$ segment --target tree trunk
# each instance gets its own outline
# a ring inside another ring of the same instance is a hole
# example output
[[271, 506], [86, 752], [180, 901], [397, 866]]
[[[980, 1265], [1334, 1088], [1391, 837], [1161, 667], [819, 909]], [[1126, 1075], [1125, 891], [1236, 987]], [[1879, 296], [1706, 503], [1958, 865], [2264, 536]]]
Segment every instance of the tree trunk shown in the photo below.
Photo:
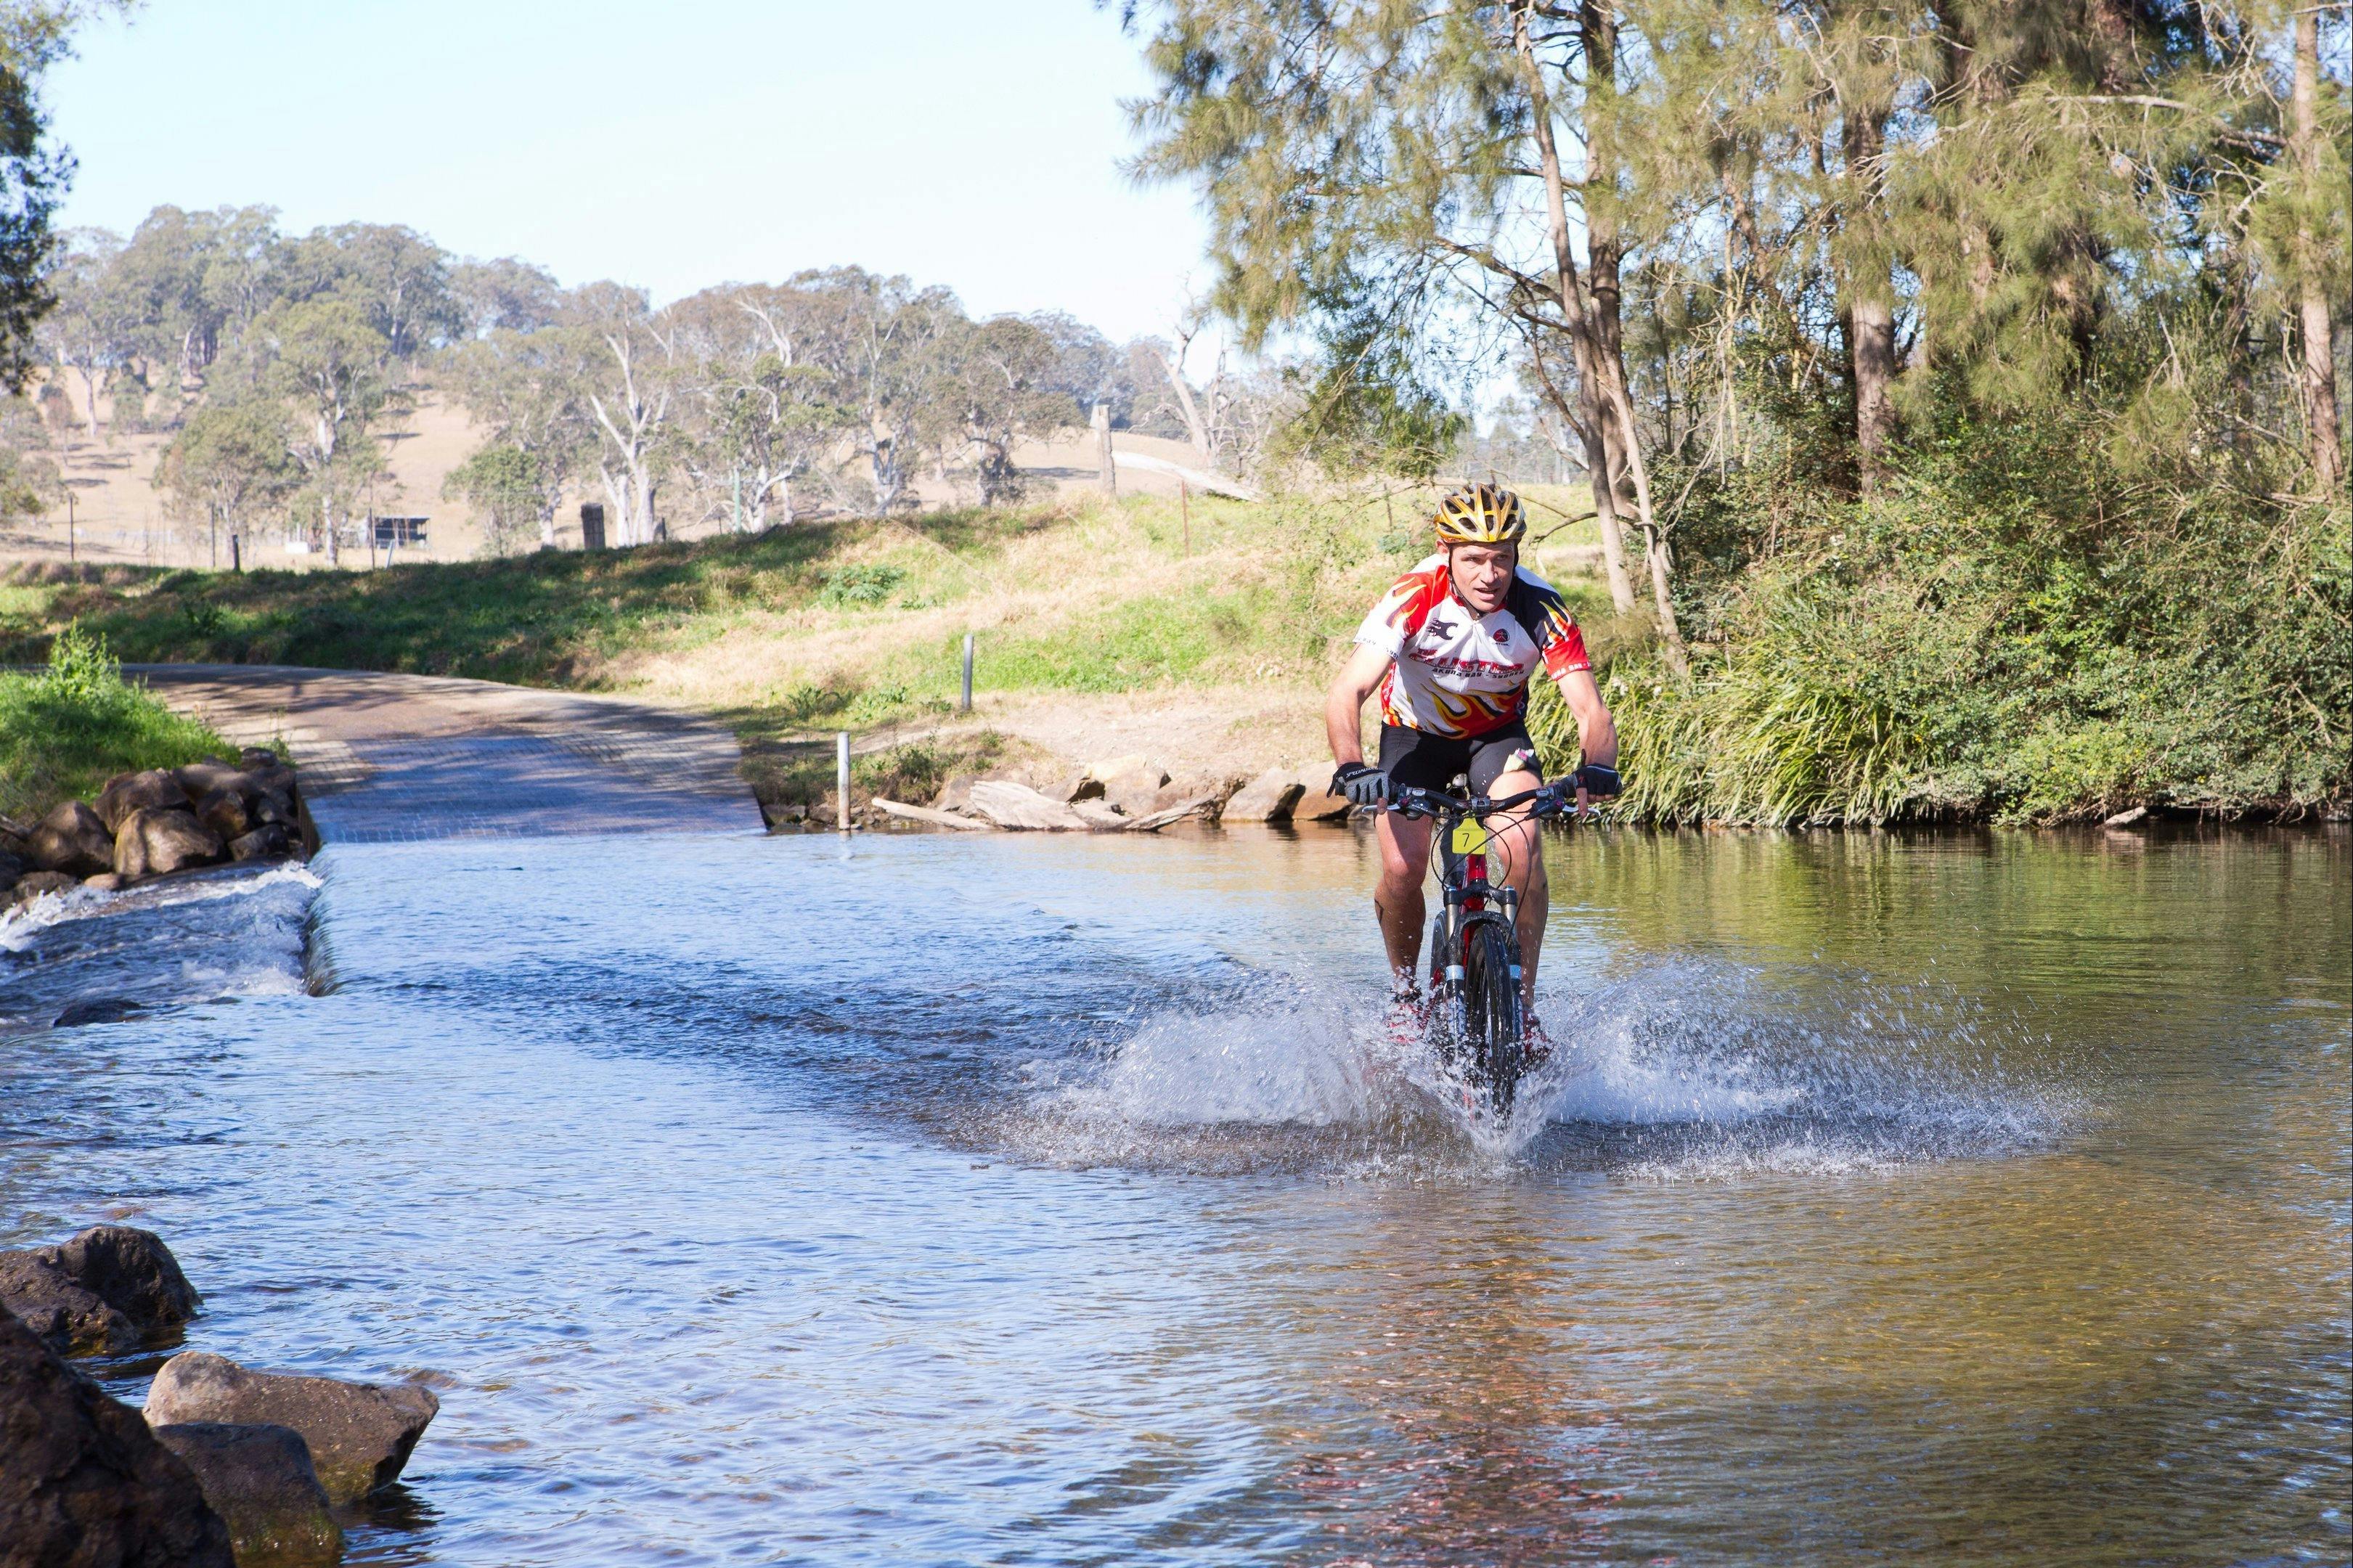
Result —
[[1189, 438], [1199, 457], [1206, 465], [1212, 458], [1210, 438], [1192, 391], [1183, 378], [1177, 366], [1169, 357], [1155, 352], [1154, 357], [1158, 361], [1177, 399], [1180, 413], [1187, 426]]
[[1859, 465], [1864, 492], [1875, 490], [1884, 475], [1884, 454], [1894, 430], [1891, 390], [1895, 371], [1893, 287], [1886, 261], [1876, 242], [1886, 110], [1869, 106], [1847, 116], [1846, 190], [1852, 205], [1842, 227], [1861, 256], [1850, 255], [1844, 272]]
[[[1688, 658], [1672, 609], [1665, 554], [1658, 536], [1647, 474], [1620, 358], [1603, 352], [1574, 261], [1567, 216], [1565, 184], [1551, 121], [1549, 101], [1534, 47], [1525, 5], [1513, 10], [1514, 41], [1530, 100], [1531, 120], [1546, 190], [1559, 301], [1573, 345], [1581, 342], [1595, 376], [1598, 405], [1618, 425], [1628, 468], [1634, 480], [1640, 518], [1649, 546], [1654, 603], [1668, 664], [1679, 675], [1688, 673]], [[1606, 429], [1611, 419], [1596, 421]]]
[[[1588, 121], [1586, 220], [1597, 347], [1603, 354], [1618, 354], [1621, 339], [1620, 238], [1614, 203], [1592, 194], [1609, 184], [1616, 171], [1602, 126]], [[1599, 406], [1590, 365], [1580, 370], [1578, 396], [1586, 432], [1587, 457], [1613, 605], [1620, 615], [1632, 612], [1635, 603], [1627, 561], [1619, 500], [1626, 466], [1606, 411]], [[1590, 80], [1614, 80], [1615, 18], [1608, 5], [1585, 0], [1578, 10]]]
[[[2337, 417], [2333, 314], [2320, 271], [2317, 243], [2306, 226], [2298, 226], [2299, 314], [2303, 344], [2302, 391], [2306, 412], [2310, 461], [2322, 497], [2333, 501], [2344, 473], [2341, 435]], [[2300, 173], [2308, 183], [2318, 174], [2318, 50], [2316, 9], [2307, 6], [2295, 13], [2292, 111], [2293, 153]]]
[[1593, 391], [1593, 376], [1587, 374], [1579, 377], [1578, 394], [1586, 460], [1603, 544], [1604, 563], [1614, 608], [1621, 615], [1633, 613], [1635, 599], [1626, 558], [1623, 528], [1617, 506], [1617, 479], [1605, 433], [1605, 421]]

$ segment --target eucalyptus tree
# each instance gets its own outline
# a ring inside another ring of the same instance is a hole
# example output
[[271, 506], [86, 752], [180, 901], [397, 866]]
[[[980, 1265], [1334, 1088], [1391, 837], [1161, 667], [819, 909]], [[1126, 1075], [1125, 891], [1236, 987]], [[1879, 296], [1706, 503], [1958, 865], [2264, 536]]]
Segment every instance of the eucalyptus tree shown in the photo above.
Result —
[[208, 403], [194, 411], [159, 457], [153, 481], [182, 516], [203, 516], [209, 529], [214, 563], [217, 566], [219, 540], [224, 529], [234, 540], [245, 537], [256, 522], [279, 510], [302, 480], [292, 453], [298, 437], [290, 426], [287, 405], [273, 399]]
[[853, 413], [839, 400], [839, 366], [820, 363], [812, 352], [821, 309], [809, 291], [788, 285], [723, 285], [679, 301], [664, 313], [672, 327], [693, 395], [691, 416], [681, 423], [681, 458], [704, 498], [705, 515], [723, 515], [734, 529], [754, 531], [796, 521], [800, 507], [797, 481], [825, 468], [853, 422]]
[[580, 343], [585, 365], [584, 399], [599, 437], [596, 466], [611, 511], [614, 542], [624, 546], [651, 542], [655, 537], [655, 494], [661, 469], [666, 466], [666, 437], [681, 385], [674, 331], [652, 311], [646, 291], [602, 281], [574, 291], [565, 301], [565, 326]]
[[89, 427], [94, 435], [100, 425], [97, 405], [110, 381], [135, 354], [144, 304], [116, 267], [123, 249], [122, 238], [108, 230], [90, 228], [73, 231], [47, 281], [57, 302], [37, 331], [52, 365], [79, 374]]
[[511, 455], [482, 460], [493, 467], [476, 469], [459, 487], [466, 498], [483, 507], [486, 486], [497, 489], [497, 514], [503, 526], [527, 505], [541, 545], [554, 545], [556, 510], [577, 477], [591, 465], [600, 439], [586, 396], [598, 363], [596, 342], [578, 331], [543, 325], [533, 331], [498, 328], [452, 345], [435, 362], [435, 378], [443, 394], [464, 409], [486, 438], [468, 464], [493, 450]]
[[948, 434], [961, 426], [962, 413], [944, 393], [954, 380], [953, 348], [967, 320], [952, 292], [941, 287], [918, 288], [904, 276], [884, 277], [856, 267], [802, 272], [789, 283], [805, 300], [808, 355], [833, 373], [839, 400], [853, 415], [845, 430], [854, 458], [865, 467], [859, 501], [882, 513], [914, 501], [913, 484], [923, 457], [938, 455]]
[[[1012, 458], [1015, 447], [1022, 440], [1045, 437], [1080, 424], [1079, 404], [1073, 394], [1067, 318], [1050, 325], [1064, 329], [1062, 342], [1034, 320], [1007, 314], [968, 325], [950, 344], [951, 374], [941, 394], [961, 414], [961, 426], [945, 433], [969, 448], [982, 500], [994, 503], [1018, 500], [1025, 487]], [[1088, 355], [1077, 390], [1087, 395], [1103, 389], [1100, 363]]]
[[325, 550], [330, 563], [340, 560], [340, 525], [358, 490], [374, 478], [381, 458], [367, 428], [392, 398], [389, 341], [371, 324], [363, 307], [349, 299], [322, 298], [276, 306], [254, 322], [249, 337], [264, 386], [297, 411], [289, 447], [317, 503]]
[[448, 287], [462, 337], [479, 338], [498, 331], [530, 332], [555, 324], [562, 313], [563, 290], [555, 277], [543, 267], [512, 257], [483, 260], [465, 259], [448, 267]]

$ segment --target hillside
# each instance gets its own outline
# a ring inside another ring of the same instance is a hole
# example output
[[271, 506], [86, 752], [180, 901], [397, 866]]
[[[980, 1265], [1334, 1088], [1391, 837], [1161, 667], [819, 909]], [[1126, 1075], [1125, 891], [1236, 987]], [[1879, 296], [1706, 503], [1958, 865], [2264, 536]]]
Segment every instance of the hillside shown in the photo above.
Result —
[[[153, 482], [158, 459], [172, 437], [168, 432], [95, 436], [80, 427], [53, 434], [49, 456], [72, 490], [73, 558], [100, 564], [206, 567], [227, 563], [227, 543], [215, 542], [204, 524], [176, 518]], [[420, 515], [429, 518], [424, 546], [402, 549], [404, 558], [435, 562], [472, 562], [484, 554], [484, 531], [464, 502], [443, 500], [443, 481], [483, 440], [481, 430], [427, 382], [410, 386], [407, 411], [385, 420], [375, 432], [385, 447], [388, 477], [377, 491], [373, 510], [382, 515]], [[1096, 493], [1096, 455], [1091, 434], [1072, 430], [1055, 441], [1020, 443], [1013, 454], [1032, 499]], [[1185, 442], [1121, 431], [1113, 434], [1115, 455], [1154, 464], [1121, 468], [1117, 483], [1122, 495], [1176, 497], [1180, 481], [1165, 466], [1200, 467], [1201, 461]], [[61, 503], [39, 518], [0, 521], [0, 563], [69, 559], [69, 510]], [[256, 545], [248, 565], [298, 572], [323, 569], [324, 561], [289, 552], [274, 534]], [[582, 489], [567, 496], [556, 517], [559, 547], [579, 548], [578, 504], [602, 499], [601, 490]], [[693, 541], [727, 531], [728, 519], [666, 515], [673, 538]], [[924, 507], [947, 507], [970, 500], [968, 491], [932, 476], [914, 487]], [[81, 375], [70, 370], [52, 373], [76, 409], [83, 407]], [[364, 558], [346, 564], [364, 570]]]

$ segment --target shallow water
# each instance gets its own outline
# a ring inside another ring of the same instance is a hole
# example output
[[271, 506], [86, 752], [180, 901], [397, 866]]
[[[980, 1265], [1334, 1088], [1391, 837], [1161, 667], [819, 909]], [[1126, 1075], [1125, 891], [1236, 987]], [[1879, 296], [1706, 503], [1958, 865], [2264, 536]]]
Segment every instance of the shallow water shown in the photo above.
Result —
[[[1556, 898], [1540, 1007], [1564, 1052], [1511, 1127], [1466, 1125], [1431, 1067], [1381, 1037], [1367, 841], [1345, 830], [1132, 840], [947, 836], [525, 840], [332, 848], [305, 879], [224, 877], [124, 917], [0, 925], [0, 1237], [16, 1245], [121, 1215], [164, 1233], [207, 1299], [185, 1342], [264, 1366], [431, 1382], [445, 1403], [406, 1477], [353, 1532], [353, 1562], [531, 1564], [754, 1562], [963, 1563], [2213, 1563], [2346, 1560], [2353, 1504], [2348, 1338], [2353, 853], [2338, 831], [2212, 839], [1576, 835], [1549, 842]], [[30, 1028], [93, 996], [121, 1021]], [[155, 1356], [103, 1369], [136, 1399]]]

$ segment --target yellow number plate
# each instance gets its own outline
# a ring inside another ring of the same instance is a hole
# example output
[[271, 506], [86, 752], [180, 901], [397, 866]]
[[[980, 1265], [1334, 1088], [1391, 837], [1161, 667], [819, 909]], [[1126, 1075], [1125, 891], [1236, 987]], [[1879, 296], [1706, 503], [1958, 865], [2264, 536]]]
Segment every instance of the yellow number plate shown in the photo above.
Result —
[[1451, 842], [1452, 851], [1459, 855], [1483, 853], [1489, 845], [1490, 836], [1482, 823], [1474, 818], [1466, 818], [1454, 828]]

